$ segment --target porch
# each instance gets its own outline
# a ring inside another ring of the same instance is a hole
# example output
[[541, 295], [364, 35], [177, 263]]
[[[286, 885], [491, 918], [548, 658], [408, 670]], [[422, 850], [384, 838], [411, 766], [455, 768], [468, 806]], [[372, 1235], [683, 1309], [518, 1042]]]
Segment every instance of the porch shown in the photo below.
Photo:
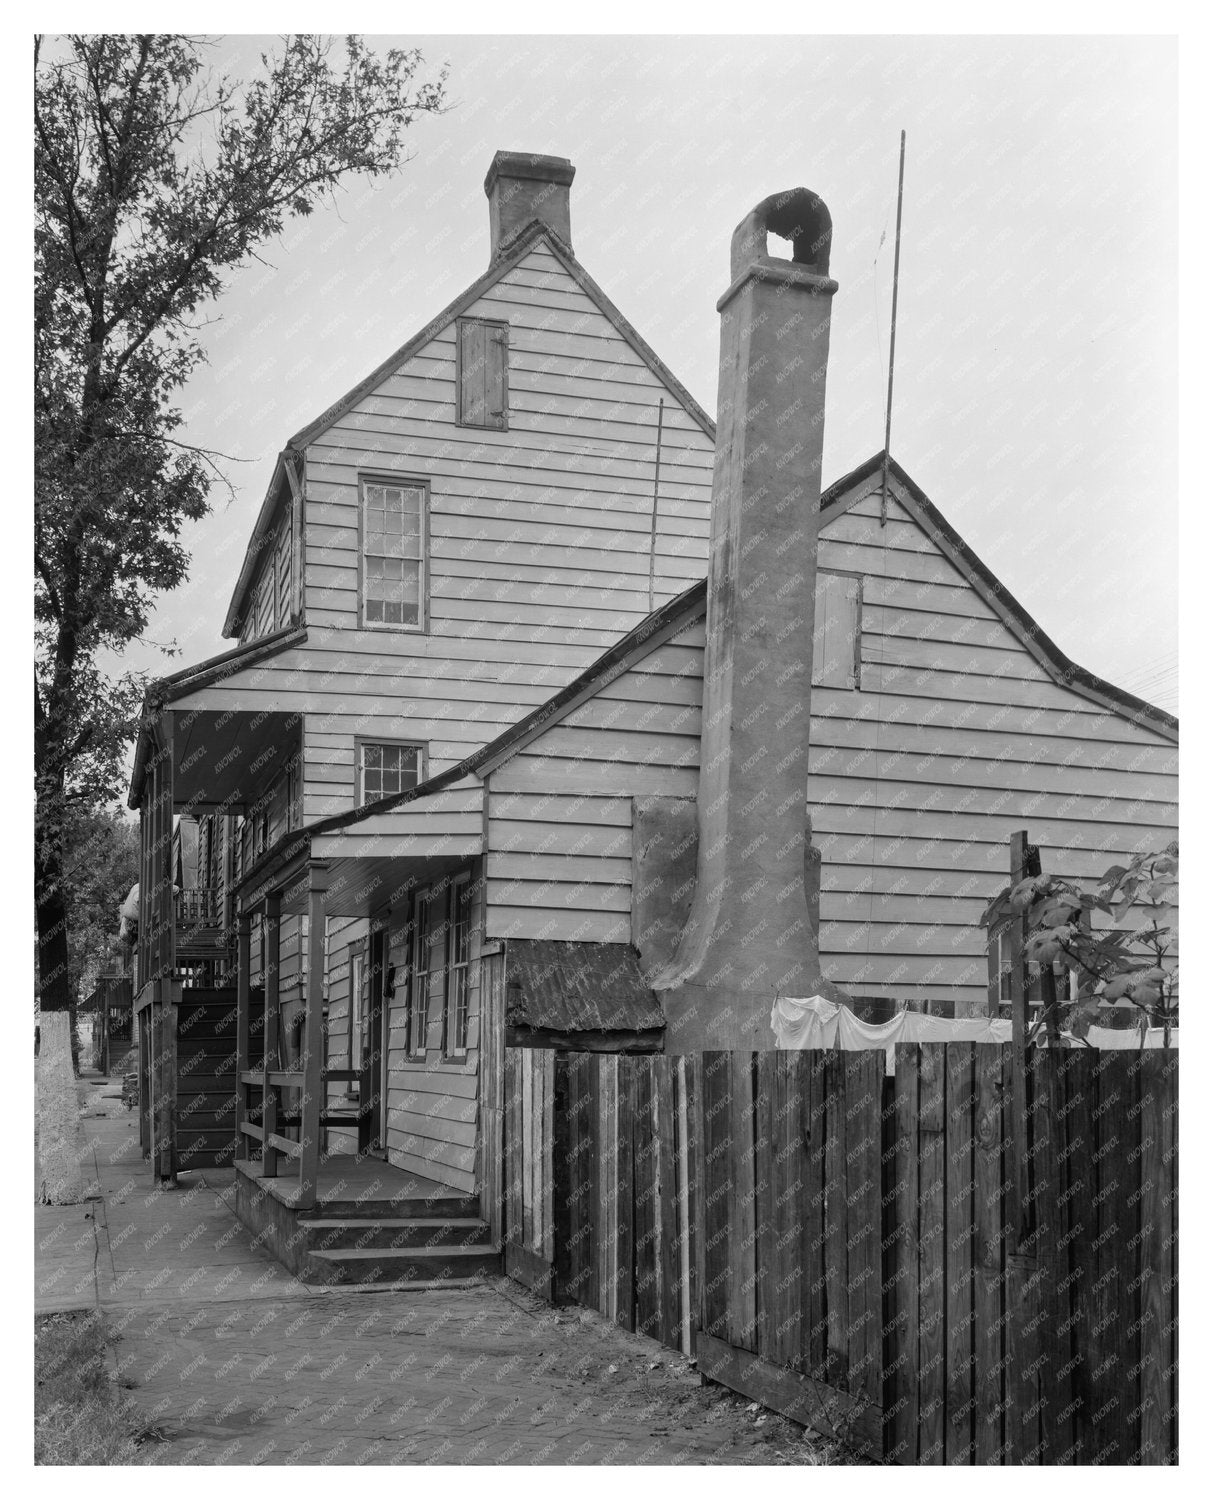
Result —
[[487, 1221], [479, 1216], [479, 1197], [461, 1195], [442, 1184], [392, 1166], [373, 1156], [327, 1154], [318, 1161], [313, 1202], [297, 1179], [261, 1176], [261, 1162], [247, 1158], [236, 1161], [236, 1216], [280, 1262], [305, 1283], [321, 1285], [352, 1283], [398, 1288], [440, 1282], [446, 1285], [466, 1285], [501, 1274], [501, 1258]]

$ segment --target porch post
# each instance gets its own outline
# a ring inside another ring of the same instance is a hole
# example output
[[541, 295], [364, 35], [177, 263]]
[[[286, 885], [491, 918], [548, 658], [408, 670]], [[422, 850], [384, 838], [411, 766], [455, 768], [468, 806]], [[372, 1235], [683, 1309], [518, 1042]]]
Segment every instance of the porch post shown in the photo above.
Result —
[[309, 958], [302, 1068], [303, 1073], [300, 1112], [300, 1191], [296, 1205], [301, 1209], [315, 1207], [317, 1194], [321, 1131], [323, 1039], [324, 896], [321, 873], [313, 865], [309, 872], [308, 912], [309, 916]]
[[279, 981], [281, 901], [280, 895], [276, 893], [266, 899], [267, 943], [264, 982], [264, 1031], [262, 1113], [263, 1142], [262, 1177], [273, 1177], [277, 1175], [279, 1152], [269, 1143], [277, 1130], [277, 1087], [270, 1082], [271, 1072], [279, 1068], [280, 985]]
[[237, 1160], [247, 1160], [249, 1155], [248, 1144], [249, 1138], [243, 1128], [247, 1119], [245, 1075], [249, 1066], [249, 1011], [250, 1007], [251, 919], [249, 912], [241, 911], [238, 918], [237, 1007], [236, 1048], [236, 1131], [235, 1154]]

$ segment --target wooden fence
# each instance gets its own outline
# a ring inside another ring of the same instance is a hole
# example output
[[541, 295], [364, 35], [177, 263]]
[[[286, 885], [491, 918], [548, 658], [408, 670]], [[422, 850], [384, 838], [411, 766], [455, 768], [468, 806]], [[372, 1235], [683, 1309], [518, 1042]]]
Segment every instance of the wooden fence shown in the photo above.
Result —
[[1176, 1054], [1063, 1052], [1029, 1054], [1019, 1169], [1009, 1047], [957, 1043], [898, 1048], [896, 1077], [884, 1078], [882, 1053], [773, 1052], [633, 1057], [510, 1051], [506, 1075], [506, 1268], [557, 1301], [575, 1301], [697, 1358], [700, 1372], [824, 1432], [844, 1437], [872, 1456], [904, 1463], [1166, 1463], [1176, 1459]]

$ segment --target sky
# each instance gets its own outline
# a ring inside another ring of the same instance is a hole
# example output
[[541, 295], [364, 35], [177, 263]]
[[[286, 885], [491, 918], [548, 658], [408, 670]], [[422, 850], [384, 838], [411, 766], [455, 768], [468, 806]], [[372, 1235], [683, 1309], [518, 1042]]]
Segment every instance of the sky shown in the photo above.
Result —
[[[448, 63], [450, 110], [408, 131], [411, 159], [395, 178], [353, 182], [232, 278], [202, 334], [208, 358], [182, 395], [187, 441], [225, 452], [236, 497], [216, 486], [213, 514], [184, 534], [193, 559], [188, 582], [158, 604], [144, 645], [131, 648], [127, 664], [162, 674], [230, 647], [219, 635], [249, 534], [284, 442], [387, 357], [488, 267], [485, 173], [496, 149], [549, 153], [573, 160], [572, 246], [583, 265], [705, 408], [714, 415], [719, 322], [714, 303], [727, 286], [730, 234], [751, 207], [770, 193], [801, 185], [819, 193], [833, 214], [833, 301], [823, 477], [826, 485], [883, 447], [899, 132], [908, 134], [891, 452], [985, 562], [1072, 660], [1172, 711], [1177, 711], [1177, 47], [1173, 39], [1053, 37], [412, 37], [374, 38], [375, 46], [420, 45], [429, 71]], [[246, 78], [274, 38], [224, 37], [212, 43], [213, 67]]]

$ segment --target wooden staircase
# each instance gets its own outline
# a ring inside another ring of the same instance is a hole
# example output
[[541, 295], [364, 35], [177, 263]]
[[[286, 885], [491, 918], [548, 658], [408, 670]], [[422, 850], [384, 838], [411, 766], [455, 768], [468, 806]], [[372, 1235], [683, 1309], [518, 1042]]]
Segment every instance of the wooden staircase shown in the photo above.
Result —
[[304, 1237], [300, 1279], [312, 1285], [373, 1284], [397, 1288], [424, 1282], [442, 1281], [449, 1285], [465, 1285], [501, 1274], [501, 1254], [492, 1247], [489, 1224], [479, 1216], [478, 1199], [452, 1196], [446, 1199], [349, 1202], [326, 1205], [298, 1217], [297, 1227]]

